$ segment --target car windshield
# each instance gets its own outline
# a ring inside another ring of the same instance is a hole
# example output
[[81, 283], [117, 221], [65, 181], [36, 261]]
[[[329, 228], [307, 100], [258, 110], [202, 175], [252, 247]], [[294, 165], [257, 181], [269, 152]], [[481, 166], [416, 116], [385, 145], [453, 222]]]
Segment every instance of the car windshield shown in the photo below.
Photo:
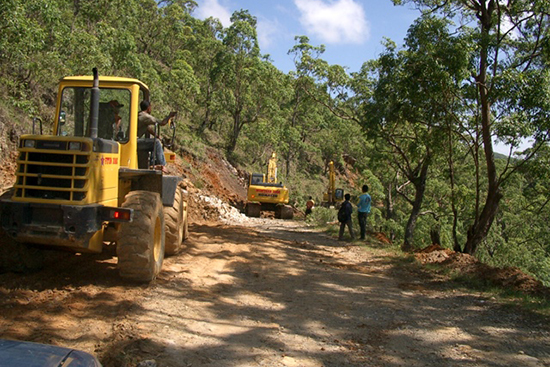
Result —
[[[130, 92], [126, 89], [101, 89], [100, 94], [100, 98], [98, 120], [98, 138], [107, 139], [123, 142], [128, 141], [130, 106]], [[90, 136], [90, 118], [91, 88], [77, 87], [68, 87], [63, 89], [62, 95], [60, 112], [58, 118], [57, 131], [57, 135], [64, 136], [72, 136], [79, 137]]]

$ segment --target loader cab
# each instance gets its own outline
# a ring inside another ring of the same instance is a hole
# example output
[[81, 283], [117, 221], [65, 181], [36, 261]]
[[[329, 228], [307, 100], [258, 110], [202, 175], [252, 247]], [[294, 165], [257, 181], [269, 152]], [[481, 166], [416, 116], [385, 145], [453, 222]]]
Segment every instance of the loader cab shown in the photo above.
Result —
[[[97, 134], [97, 138], [101, 139], [103, 144], [107, 146], [118, 146], [120, 157], [120, 166], [134, 169], [138, 168], [137, 155], [137, 119], [139, 111], [139, 103], [145, 99], [149, 100], [149, 91], [147, 86], [137, 79], [110, 77], [99, 77], [99, 86], [100, 90]], [[66, 137], [90, 137], [92, 93], [92, 78], [87, 76], [67, 77], [62, 79], [59, 86], [59, 94], [56, 116], [54, 123], [54, 135]]]
[[[106, 89], [102, 91], [98, 114], [98, 138], [118, 141], [123, 144], [128, 142], [129, 137], [131, 96], [129, 91], [125, 89]], [[81, 87], [67, 87], [62, 91], [60, 111], [58, 117], [57, 131], [56, 135], [62, 136], [83, 137], [90, 136], [90, 110], [91, 88]]]

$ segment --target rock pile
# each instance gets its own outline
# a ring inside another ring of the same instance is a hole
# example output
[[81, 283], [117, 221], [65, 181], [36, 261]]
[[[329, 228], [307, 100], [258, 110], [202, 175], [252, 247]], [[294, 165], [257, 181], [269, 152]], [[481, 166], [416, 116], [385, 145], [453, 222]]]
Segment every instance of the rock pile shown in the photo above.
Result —
[[202, 209], [202, 217], [206, 220], [217, 220], [225, 224], [241, 224], [249, 219], [236, 208], [224, 202], [220, 199], [216, 197], [202, 194], [198, 195], [198, 196], [198, 203]]

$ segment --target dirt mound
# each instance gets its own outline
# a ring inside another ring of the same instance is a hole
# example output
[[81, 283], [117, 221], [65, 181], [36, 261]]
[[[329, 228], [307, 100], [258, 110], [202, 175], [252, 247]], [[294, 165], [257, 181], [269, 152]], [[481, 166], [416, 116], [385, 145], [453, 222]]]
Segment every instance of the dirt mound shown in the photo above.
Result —
[[438, 245], [431, 245], [427, 247], [416, 251], [415, 256], [417, 260], [424, 264], [429, 263], [441, 263], [446, 260], [454, 253], [452, 250], [446, 249]]
[[372, 233], [372, 236], [382, 243], [387, 245], [392, 244], [392, 241], [387, 237], [385, 233], [381, 232], [374, 232], [376, 233]]
[[231, 205], [241, 209], [246, 201], [246, 184], [244, 174], [231, 165], [219, 152], [212, 148], [206, 148], [206, 157], [202, 159], [189, 152], [184, 150], [180, 150], [181, 160], [176, 160], [176, 166], [180, 169], [181, 173], [191, 181], [196, 183], [197, 187], [205, 194], [218, 197]]
[[524, 273], [518, 268], [513, 267], [503, 268], [493, 268], [485, 266], [480, 273], [481, 276], [503, 287], [517, 290], [524, 293], [538, 295], [550, 299], [550, 288], [546, 287], [539, 281], [533, 277]]
[[468, 254], [460, 253], [444, 248], [439, 245], [431, 245], [415, 252], [414, 257], [423, 264], [434, 263], [439, 263], [447, 268], [457, 271], [465, 275], [475, 276], [476, 278], [484, 280], [498, 286], [528, 294], [537, 295], [550, 299], [550, 288], [546, 287], [539, 281], [515, 267], [497, 268], [481, 263], [474, 257]]
[[229, 222], [238, 223], [242, 221], [242, 215], [240, 211], [244, 206], [246, 199], [246, 186], [243, 174], [234, 167], [215, 150], [211, 148], [207, 148], [206, 158], [202, 159], [187, 151], [180, 150], [181, 157], [176, 157], [176, 164], [167, 166], [169, 174], [184, 177], [183, 185], [189, 193], [189, 218], [191, 223], [200, 223]]

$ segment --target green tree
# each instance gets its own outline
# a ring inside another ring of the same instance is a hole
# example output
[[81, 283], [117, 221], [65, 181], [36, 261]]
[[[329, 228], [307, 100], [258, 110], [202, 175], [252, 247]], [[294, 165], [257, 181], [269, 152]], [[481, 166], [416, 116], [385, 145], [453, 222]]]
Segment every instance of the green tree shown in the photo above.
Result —
[[[329, 123], [331, 119], [327, 119], [326, 113], [317, 101], [325, 91], [315, 82], [315, 72], [316, 64], [320, 61], [319, 57], [324, 51], [324, 46], [313, 46], [309, 44], [309, 39], [305, 36], [298, 36], [294, 39], [298, 42], [288, 53], [294, 56], [295, 71], [291, 71], [289, 75], [292, 81], [292, 92], [286, 105], [287, 117], [288, 122], [281, 137], [286, 144], [285, 155], [286, 171], [289, 172], [290, 162], [299, 158], [303, 158], [309, 163], [308, 154], [318, 151], [312, 140], [313, 135], [329, 130], [333, 141], [337, 141], [337, 136]], [[325, 167], [331, 159], [327, 159]], [[302, 168], [308, 170], [307, 166]]]
[[267, 84], [267, 79], [270, 75], [272, 65], [260, 58], [256, 29], [256, 19], [247, 10], [235, 11], [231, 18], [232, 24], [225, 32], [223, 40], [226, 51], [219, 62], [223, 70], [223, 87], [222, 104], [231, 117], [232, 122], [227, 145], [228, 156], [232, 155], [237, 145], [240, 133], [245, 125], [255, 123], [263, 112], [266, 101], [269, 96]]
[[[409, 251], [413, 248], [414, 230], [421, 211], [426, 191], [429, 170], [435, 158], [444, 151], [445, 146], [442, 142], [445, 132], [446, 111], [454, 109], [449, 98], [459, 90], [462, 77], [467, 65], [467, 60], [459, 42], [449, 34], [447, 21], [427, 16], [416, 21], [409, 30], [403, 51], [397, 52], [393, 43], [386, 43], [386, 50], [376, 62], [367, 63], [361, 72], [353, 76], [357, 79], [372, 78], [365, 83], [372, 86], [372, 95], [367, 95], [368, 99], [362, 101], [363, 117], [365, 129], [377, 135], [376, 143], [379, 152], [385, 152], [388, 162], [400, 173], [395, 191], [411, 205], [410, 215], [405, 228], [402, 250]], [[363, 99], [365, 91], [359, 90], [357, 96]], [[354, 85], [361, 84], [356, 81]]]
[[212, 129], [221, 118], [223, 112], [220, 103], [220, 96], [222, 84], [221, 76], [222, 66], [218, 61], [223, 59], [223, 53], [226, 52], [220, 39], [222, 37], [223, 27], [217, 19], [209, 18], [203, 21], [193, 19], [194, 36], [190, 45], [190, 49], [193, 55], [192, 62], [192, 66], [200, 87], [200, 94], [189, 96], [195, 101], [195, 108], [191, 112], [192, 119], [198, 124], [197, 128], [200, 133], [204, 133], [206, 129]]
[[395, 5], [412, 2], [433, 13], [440, 12], [444, 18], [459, 17], [472, 27], [462, 27], [457, 30], [471, 37], [477, 47], [472, 49], [472, 77], [464, 81], [478, 93], [469, 96], [475, 101], [479, 113], [472, 115], [474, 141], [480, 142], [483, 151], [484, 175], [486, 186], [485, 198], [480, 200], [481, 204], [474, 214], [474, 219], [469, 229], [464, 251], [471, 254], [475, 253], [479, 245], [487, 236], [497, 213], [502, 196], [502, 185], [522, 162], [531, 158], [533, 154], [528, 154], [518, 162], [510, 161], [500, 173], [495, 162], [493, 139], [496, 138], [516, 148], [524, 138], [535, 137], [534, 152], [548, 142], [548, 96], [543, 91], [547, 90], [548, 71], [540, 66], [544, 59], [544, 47], [548, 39], [548, 18], [550, 4], [546, 1], [515, 1], [504, 4], [495, 0], [447, 1], [417, 0], [394, 0]]
[[346, 156], [356, 163], [358, 169], [366, 166], [367, 155], [365, 151], [367, 144], [363, 134], [359, 128], [359, 121], [356, 114], [356, 108], [347, 106], [349, 86], [351, 80], [344, 67], [337, 65], [330, 65], [324, 60], [320, 58], [325, 49], [323, 45], [319, 46], [311, 46], [306, 36], [295, 37], [297, 44], [288, 52], [294, 56], [296, 71], [290, 74], [295, 78], [294, 95], [291, 101], [292, 110], [291, 119], [293, 128], [298, 128], [303, 142], [307, 136], [312, 144], [307, 148], [310, 152], [314, 146], [320, 152], [324, 167], [323, 173], [326, 174], [329, 162], [334, 161], [343, 166], [342, 158]]

